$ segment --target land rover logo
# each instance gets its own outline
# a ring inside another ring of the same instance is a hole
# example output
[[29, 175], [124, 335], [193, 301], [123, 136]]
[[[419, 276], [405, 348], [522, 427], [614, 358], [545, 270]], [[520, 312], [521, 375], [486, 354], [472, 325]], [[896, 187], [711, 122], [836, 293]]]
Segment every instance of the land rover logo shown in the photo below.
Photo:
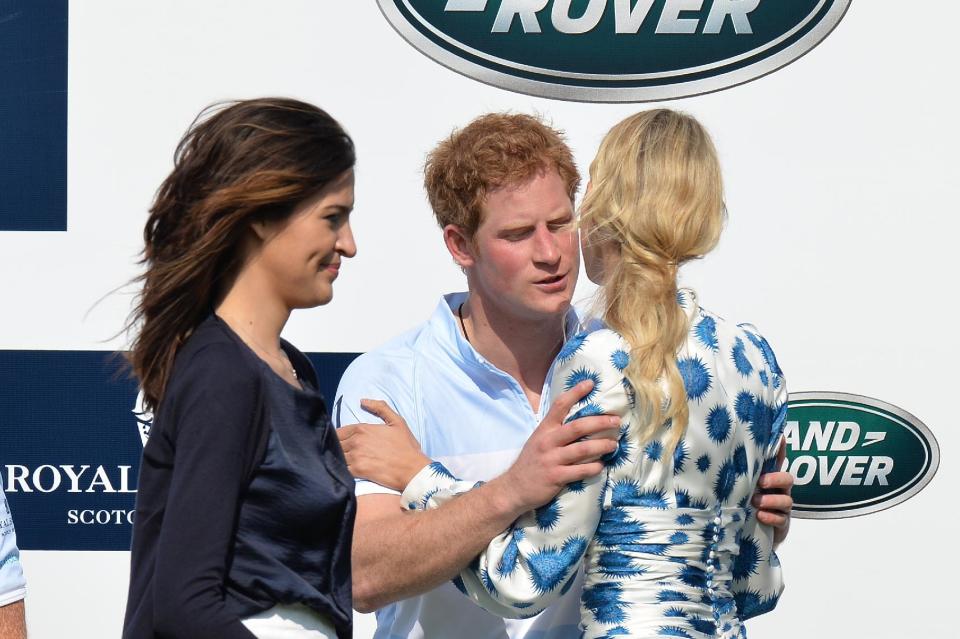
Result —
[[453, 70], [498, 87], [544, 97], [597, 102], [636, 102], [678, 98], [722, 89], [752, 80], [789, 64], [819, 44], [839, 24], [852, 0], [377, 0], [382, 11], [398, 32], [421, 52]]
[[939, 464], [939, 446], [929, 429], [914, 416], [890, 404], [866, 397], [841, 393], [808, 392], [790, 394], [785, 437], [787, 444], [787, 468], [795, 477], [793, 515], [800, 518], [824, 519], [857, 516], [885, 509], [907, 500], [928, 484], [936, 472]]

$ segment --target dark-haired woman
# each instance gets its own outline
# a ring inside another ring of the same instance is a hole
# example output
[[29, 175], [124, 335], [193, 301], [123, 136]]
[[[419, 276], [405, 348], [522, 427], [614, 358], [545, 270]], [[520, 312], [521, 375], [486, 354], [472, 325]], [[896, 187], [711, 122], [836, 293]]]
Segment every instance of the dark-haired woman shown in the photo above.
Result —
[[140, 471], [124, 637], [266, 637], [351, 637], [350, 543], [355, 509], [353, 486], [308, 359], [279, 336], [292, 310], [328, 304], [342, 259], [357, 252], [348, 222], [353, 203], [354, 144], [336, 121], [317, 107], [286, 98], [241, 101], [200, 116], [178, 146], [173, 171], [161, 186], [145, 229], [143, 291], [131, 320], [138, 330], [129, 358], [155, 416]]

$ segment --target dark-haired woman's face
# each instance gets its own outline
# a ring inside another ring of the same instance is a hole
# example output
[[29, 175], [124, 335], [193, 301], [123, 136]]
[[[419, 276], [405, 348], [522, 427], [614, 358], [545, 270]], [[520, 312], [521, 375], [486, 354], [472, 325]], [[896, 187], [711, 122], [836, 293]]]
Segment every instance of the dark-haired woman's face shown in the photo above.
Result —
[[342, 258], [356, 255], [356, 247], [350, 225], [350, 215], [354, 202], [354, 173], [350, 169], [317, 195], [298, 206], [290, 217], [266, 230], [261, 248], [254, 260], [263, 271], [270, 287], [289, 308], [308, 308], [328, 303], [332, 299], [333, 291], [332, 285], [338, 274]]

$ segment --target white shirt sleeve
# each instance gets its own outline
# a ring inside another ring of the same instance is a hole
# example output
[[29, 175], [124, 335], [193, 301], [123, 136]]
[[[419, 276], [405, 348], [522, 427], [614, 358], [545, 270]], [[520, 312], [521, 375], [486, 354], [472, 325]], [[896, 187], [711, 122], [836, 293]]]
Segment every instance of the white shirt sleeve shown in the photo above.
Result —
[[0, 487], [0, 607], [15, 602], [24, 598], [26, 590], [26, 584], [20, 562], [20, 554], [16, 544], [16, 537], [12, 517], [1, 484]]
[[[606, 472], [597, 476], [569, 485], [547, 504], [520, 517], [508, 530], [497, 536], [470, 566], [463, 570], [455, 584], [476, 603], [489, 611], [502, 617], [521, 618], [537, 614], [565, 592], [572, 582], [600, 519], [602, 494], [606, 485]], [[562, 352], [551, 385], [551, 398], [585, 379], [594, 379], [594, 390], [570, 411], [566, 421], [587, 415], [610, 414], [624, 417], [630, 409], [630, 400], [622, 373], [611, 356], [616, 352], [626, 350], [620, 337], [611, 331], [605, 330], [573, 337]], [[402, 503], [409, 509], [435, 508], [478, 485], [456, 479], [438, 462], [421, 471], [403, 492]], [[621, 429], [621, 444], [627, 430], [625, 424]]]

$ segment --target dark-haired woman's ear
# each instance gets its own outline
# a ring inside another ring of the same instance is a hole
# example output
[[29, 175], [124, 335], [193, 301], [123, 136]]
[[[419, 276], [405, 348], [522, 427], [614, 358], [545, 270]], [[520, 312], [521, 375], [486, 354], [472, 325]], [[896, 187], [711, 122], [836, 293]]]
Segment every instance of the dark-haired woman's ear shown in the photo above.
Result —
[[259, 240], [266, 241], [270, 235], [270, 226], [264, 219], [260, 218], [250, 222], [250, 229]]
[[250, 221], [250, 229], [256, 237], [261, 243], [268, 241], [277, 235], [285, 226], [286, 220], [275, 219], [265, 215], [259, 215]]
[[468, 268], [473, 266], [475, 262], [475, 250], [472, 240], [466, 234], [463, 228], [454, 224], [449, 224], [443, 228], [444, 241], [451, 255], [456, 263], [463, 269]]

